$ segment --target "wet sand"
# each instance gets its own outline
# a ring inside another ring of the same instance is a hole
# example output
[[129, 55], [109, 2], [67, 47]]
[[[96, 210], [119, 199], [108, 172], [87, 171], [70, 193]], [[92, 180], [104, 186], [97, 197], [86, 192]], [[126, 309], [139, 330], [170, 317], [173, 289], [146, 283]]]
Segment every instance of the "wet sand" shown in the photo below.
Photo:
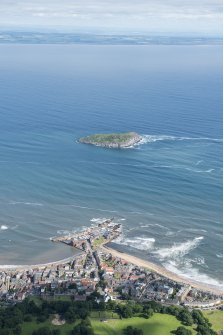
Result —
[[82, 254], [82, 250], [81, 252], [78, 248], [76, 252], [76, 253], [69, 257], [64, 259], [50, 262], [37, 264], [29, 265], [0, 265], [0, 270], [3, 271], [13, 271], [11, 272], [19, 271], [23, 271], [31, 269], [43, 269], [47, 267], [54, 267], [62, 264], [66, 264], [75, 260], [75, 258]]
[[138, 266], [146, 268], [176, 282], [184, 284], [189, 285], [199, 290], [204, 291], [210, 292], [217, 295], [222, 295], [223, 297], [223, 288], [206, 284], [198, 281], [194, 281], [191, 279], [184, 277], [182, 277], [168, 270], [163, 267], [153, 263], [128, 254], [123, 252], [120, 252], [110, 247], [104, 245], [101, 248], [102, 251], [111, 253], [113, 257], [118, 257], [128, 262]]

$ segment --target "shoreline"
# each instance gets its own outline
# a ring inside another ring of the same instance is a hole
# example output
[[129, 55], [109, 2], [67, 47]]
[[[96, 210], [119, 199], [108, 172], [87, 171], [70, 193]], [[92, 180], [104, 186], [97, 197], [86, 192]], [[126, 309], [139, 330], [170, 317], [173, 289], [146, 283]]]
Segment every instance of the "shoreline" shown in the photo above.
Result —
[[[161, 265], [159, 265], [148, 260], [144, 260], [141, 258], [132, 255], [125, 252], [119, 251], [107, 245], [108, 241], [104, 244], [102, 244], [97, 248], [105, 253], [110, 253], [112, 256], [117, 257], [135, 265], [145, 268], [175, 282], [186, 285], [188, 285], [201, 291], [205, 291], [223, 297], [223, 287], [211, 285], [188, 278], [173, 272], [165, 268]], [[0, 271], [6, 271], [10, 272], [23, 271], [33, 270], [47, 268], [45, 267], [50, 267], [68, 263], [75, 260], [75, 259], [85, 252], [79, 249], [74, 247], [77, 252], [71, 256], [63, 259], [58, 260], [45, 263], [25, 265], [0, 265]]]
[[30, 265], [0, 265], [0, 271], [5, 271], [3, 270], [12, 271], [17, 271], [33, 269], [39, 268], [39, 269], [52, 266], [64, 264], [69, 263], [69, 262], [74, 260], [76, 257], [80, 256], [83, 252], [78, 249], [76, 249], [80, 252], [78, 252], [73, 255], [68, 257], [61, 260], [48, 262], [49, 263], [45, 263]]
[[151, 262], [126, 253], [118, 251], [106, 245], [104, 245], [99, 248], [104, 252], [111, 253], [112, 256], [121, 258], [122, 259], [128, 262], [138, 266], [146, 268], [160, 275], [176, 282], [188, 285], [202, 291], [206, 291], [217, 295], [223, 296], [223, 288], [218, 287], [216, 286], [210, 285], [197, 281], [195, 281], [192, 279], [181, 276], [170, 271], [161, 266]]

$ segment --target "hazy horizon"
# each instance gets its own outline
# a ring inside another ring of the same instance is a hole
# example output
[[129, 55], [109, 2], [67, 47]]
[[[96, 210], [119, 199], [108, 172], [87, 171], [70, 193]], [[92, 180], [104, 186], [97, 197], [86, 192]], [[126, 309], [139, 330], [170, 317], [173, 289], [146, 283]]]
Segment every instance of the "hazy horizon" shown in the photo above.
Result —
[[58, 0], [40, 0], [36, 1], [32, 0], [1, 0], [0, 7], [0, 29], [13, 31], [54, 32], [67, 32], [117, 34], [125, 33], [130, 34], [164, 34], [210, 36], [223, 36], [223, 5], [221, 0], [200, 0], [195, 3], [190, 0], [180, 2], [176, 0], [139, 0], [141, 1], [131, 0], [127, 2], [124, 0], [117, 1], [91, 0], [74, 1], [70, 0], [65, 0], [61, 2]]

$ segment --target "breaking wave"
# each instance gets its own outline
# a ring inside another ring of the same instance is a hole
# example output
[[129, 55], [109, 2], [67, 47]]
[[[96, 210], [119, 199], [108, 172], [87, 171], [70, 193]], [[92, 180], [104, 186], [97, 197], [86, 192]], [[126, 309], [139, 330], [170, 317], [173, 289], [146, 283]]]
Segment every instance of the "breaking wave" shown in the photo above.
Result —
[[[208, 284], [214, 286], [223, 287], [223, 282], [221, 282], [200, 271], [196, 266], [200, 268], [208, 268], [204, 257], [200, 256], [195, 257], [190, 259], [190, 258], [184, 256], [188, 255], [192, 250], [198, 247], [201, 242], [204, 238], [203, 236], [200, 236], [182, 243], [176, 243], [168, 248], [162, 248], [154, 251], [151, 253], [158, 257], [162, 264], [166, 269], [170, 271], [186, 278], [190, 278], [190, 279]], [[223, 254], [218, 253], [216, 256], [222, 258]]]
[[0, 228], [0, 230], [8, 230], [8, 226], [4, 225], [1, 225]]
[[223, 282], [217, 280], [211, 277], [206, 274], [202, 273], [197, 269], [193, 267], [192, 266], [191, 264], [187, 264], [186, 266], [179, 268], [178, 264], [176, 261], [172, 260], [173, 261], [167, 261], [169, 262], [163, 264], [166, 269], [170, 271], [186, 278], [189, 278], [195, 281], [197, 281], [210, 285], [221, 287], [223, 287]]
[[68, 230], [57, 230], [57, 234], [62, 235], [70, 235], [72, 232]]
[[104, 218], [92, 218], [90, 221], [94, 223], [98, 224], [102, 223], [108, 219], [106, 218], [102, 217]]
[[192, 240], [189, 240], [185, 242], [181, 243], [176, 243], [171, 247], [158, 249], [158, 250], [153, 251], [154, 254], [158, 256], [160, 260], [171, 259], [173, 259], [184, 256], [197, 247], [203, 239], [202, 235], [201, 237], [197, 237]]
[[120, 244], [132, 247], [133, 248], [140, 250], [149, 250], [153, 249], [154, 243], [155, 243], [155, 239], [153, 238], [140, 237], [130, 238], [121, 237], [117, 239], [116, 238], [116, 243], [117, 242]]

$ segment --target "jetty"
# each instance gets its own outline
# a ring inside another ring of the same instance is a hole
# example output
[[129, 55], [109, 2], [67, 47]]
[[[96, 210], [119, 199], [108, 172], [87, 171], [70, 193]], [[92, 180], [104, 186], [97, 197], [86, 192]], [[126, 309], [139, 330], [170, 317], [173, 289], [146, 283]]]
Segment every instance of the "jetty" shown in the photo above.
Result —
[[88, 250], [88, 244], [93, 249], [97, 247], [108, 243], [120, 236], [122, 232], [122, 224], [114, 222], [114, 218], [109, 218], [111, 219], [106, 219], [97, 225], [88, 228], [79, 232], [75, 232], [60, 236], [51, 237], [50, 240], [53, 242], [57, 242], [64, 243], [77, 249], [84, 251]]

